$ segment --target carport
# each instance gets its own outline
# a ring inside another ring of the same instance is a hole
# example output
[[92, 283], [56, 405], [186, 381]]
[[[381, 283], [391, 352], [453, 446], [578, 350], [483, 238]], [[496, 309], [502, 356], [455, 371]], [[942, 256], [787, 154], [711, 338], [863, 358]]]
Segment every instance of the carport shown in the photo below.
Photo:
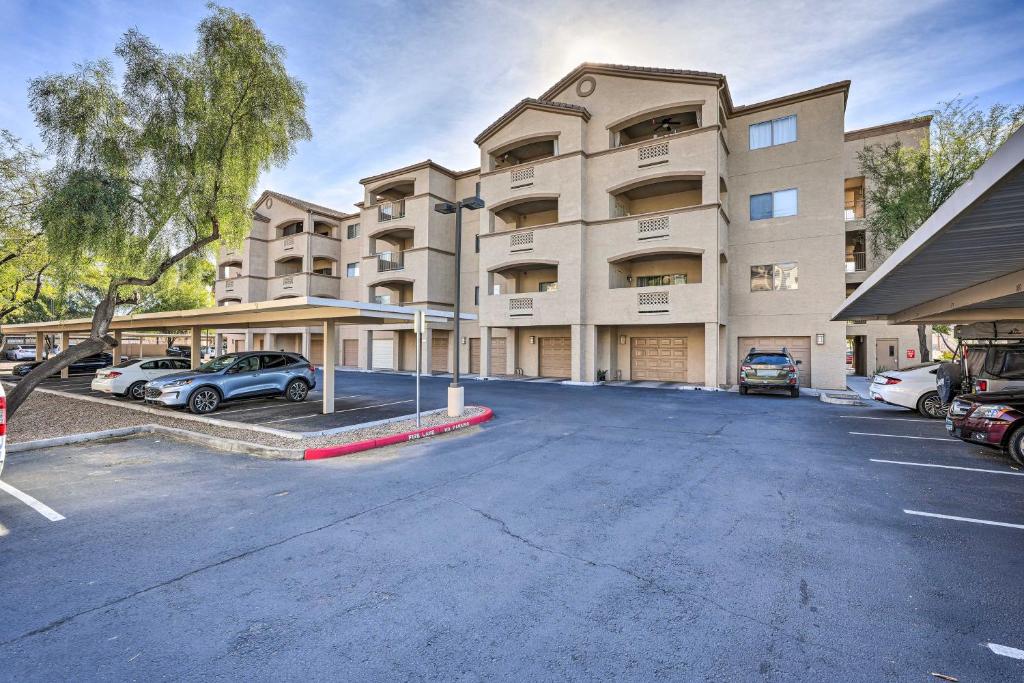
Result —
[[1024, 320], [1024, 131], [1024, 127], [1010, 137], [975, 174], [971, 180], [960, 188], [839, 307], [832, 320], [884, 320], [894, 324], [968, 323]]
[[[338, 325], [378, 325], [413, 324], [415, 308], [314, 297], [295, 297], [280, 300], [226, 305], [209, 308], [115, 316], [110, 326], [111, 333], [119, 342], [124, 331], [176, 332], [191, 339], [191, 362], [193, 369], [201, 363], [202, 330], [242, 330], [250, 328], [319, 326], [323, 329], [324, 370], [322, 414], [334, 413], [334, 369], [337, 365]], [[41, 358], [44, 335], [60, 333], [62, 341], [61, 348], [67, 349], [73, 333], [88, 333], [92, 324], [89, 317], [67, 320], [1, 326], [4, 334], [35, 335], [37, 358]], [[445, 328], [453, 322], [454, 313], [445, 311], [425, 310], [425, 319], [428, 325]], [[114, 364], [120, 362], [120, 347], [113, 347]], [[461, 314], [462, 320], [476, 320], [475, 314]], [[60, 373], [67, 378], [67, 368]]]

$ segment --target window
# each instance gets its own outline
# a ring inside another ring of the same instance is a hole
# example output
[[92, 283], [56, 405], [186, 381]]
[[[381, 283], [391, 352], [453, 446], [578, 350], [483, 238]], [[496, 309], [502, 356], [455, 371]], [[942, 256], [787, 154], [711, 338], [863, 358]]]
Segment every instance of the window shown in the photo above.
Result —
[[347, 239], [353, 239], [359, 236], [360, 224], [356, 223], [357, 224], [351, 224], [347, 226]]
[[377, 304], [388, 305], [391, 303], [391, 299], [390, 295], [375, 295], [374, 298], [374, 303]]
[[171, 359], [170, 363], [173, 369], [183, 369], [185, 370], [190, 369], [191, 365], [188, 361], [180, 360], [175, 360]]
[[665, 286], [669, 285], [686, 284], [687, 280], [686, 274], [670, 274], [668, 275], [638, 276], [636, 279], [636, 287]]
[[749, 146], [751, 150], [794, 142], [797, 138], [797, 115], [792, 115], [785, 117], [749, 125]]
[[145, 370], [151, 370], [158, 369], [158, 365], [157, 361], [149, 361], [151, 362], [144, 363], [140, 365], [140, 369]]
[[548, 282], [539, 282], [539, 292], [556, 292], [558, 289], [558, 285], [557, 281], [552, 281]]
[[796, 263], [783, 263], [779, 264], [756, 265], [751, 266], [751, 292], [762, 291], [793, 290], [798, 289], [798, 267]]
[[768, 193], [750, 195], [750, 221], [797, 215], [797, 198], [798, 194], [796, 189], [789, 189]]
[[255, 371], [259, 369], [259, 356], [250, 356], [241, 359], [227, 371], [230, 374]]
[[262, 356], [262, 369], [268, 369], [283, 368], [290, 364], [287, 356], [276, 354], [269, 354]]
[[479, 305], [479, 286], [475, 286], [474, 289], [474, 305], [480, 306]]
[[500, 295], [501, 293], [501, 285], [499, 284], [493, 284], [492, 289], [492, 294], [495, 295]]
[[348, 263], [346, 266], [346, 277], [352, 278], [353, 277], [358, 277], [360, 273], [360, 267], [358, 261], [353, 263]]

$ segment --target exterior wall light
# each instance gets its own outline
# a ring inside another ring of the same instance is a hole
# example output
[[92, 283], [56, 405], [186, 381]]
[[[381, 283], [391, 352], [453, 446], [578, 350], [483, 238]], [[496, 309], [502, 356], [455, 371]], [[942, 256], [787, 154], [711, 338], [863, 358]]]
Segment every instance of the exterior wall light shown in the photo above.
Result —
[[819, 334], [816, 334], [816, 344], [819, 345], [824, 345], [825, 343], [825, 334], [821, 333], [817, 333]]
[[627, 343], [627, 339], [626, 335], [620, 335], [619, 338], [619, 344], [622, 345], [626, 345]]
[[531, 335], [529, 338], [529, 343], [531, 344], [535, 344], [536, 342], [536, 337]]

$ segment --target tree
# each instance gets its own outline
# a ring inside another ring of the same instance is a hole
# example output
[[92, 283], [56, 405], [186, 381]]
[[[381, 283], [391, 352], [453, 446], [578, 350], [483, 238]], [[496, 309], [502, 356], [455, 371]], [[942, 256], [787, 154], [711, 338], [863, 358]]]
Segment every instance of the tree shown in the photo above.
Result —
[[44, 276], [50, 265], [43, 230], [33, 218], [42, 194], [44, 174], [41, 168], [42, 155], [34, 149], [23, 144], [7, 130], [0, 130], [0, 322], [6, 321], [25, 306], [38, 300], [44, 294]]
[[48, 176], [37, 214], [55, 260], [101, 264], [105, 281], [93, 315], [88, 338], [42, 363], [19, 382], [8, 398], [8, 414], [12, 416], [39, 381], [73, 362], [116, 344], [108, 329], [118, 306], [142, 303], [145, 292], [172, 271], [184, 274], [208, 257], [219, 242], [238, 243], [251, 222], [248, 206], [260, 174], [274, 165], [283, 165], [294, 152], [297, 142], [312, 136], [305, 115], [305, 87], [285, 71], [283, 48], [270, 42], [248, 16], [211, 4], [209, 15], [199, 23], [197, 47], [188, 54], [166, 53], [135, 29], [125, 33], [114, 52], [124, 63], [124, 75], [118, 88], [110, 61], [82, 64], [69, 74], [48, 75], [30, 82], [30, 104], [46, 148], [57, 162]]
[[[991, 155], [1024, 121], [1024, 105], [993, 104], [986, 112], [979, 108], [975, 99], [967, 100], [958, 98], [941, 104], [930, 113], [932, 117], [929, 137], [918, 146], [904, 146], [899, 141], [886, 145], [869, 145], [857, 155], [868, 188], [866, 226], [874, 256], [883, 259], [906, 241]], [[917, 327], [921, 360], [929, 360], [930, 352], [925, 325]]]

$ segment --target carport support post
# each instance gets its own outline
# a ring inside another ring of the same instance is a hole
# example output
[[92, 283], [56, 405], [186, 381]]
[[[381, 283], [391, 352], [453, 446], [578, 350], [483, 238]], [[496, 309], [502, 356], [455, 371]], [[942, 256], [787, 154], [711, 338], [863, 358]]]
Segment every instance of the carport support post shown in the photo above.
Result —
[[190, 364], [192, 369], [198, 368], [201, 364], [202, 331], [201, 327], [193, 326], [191, 329], [191, 360]]
[[43, 359], [43, 355], [45, 348], [45, 335], [41, 332], [36, 332], [35, 349], [35, 360], [40, 361]]
[[122, 334], [121, 330], [113, 330], [113, 336], [117, 344], [112, 349], [112, 363], [116, 366], [121, 362], [122, 358], [122, 347], [121, 349]]
[[[61, 332], [61, 352], [65, 351], [69, 348], [70, 344], [70, 332]], [[66, 379], [69, 377], [69, 367], [67, 366], [61, 370], [60, 374], [61, 378]]]
[[220, 332], [216, 332], [214, 336], [214, 348], [213, 352], [212, 357], [216, 357], [222, 354], [223, 338], [223, 334]]
[[326, 320], [323, 324], [323, 350], [324, 354], [323, 375], [323, 394], [322, 413], [326, 415], [335, 413], [335, 373], [337, 350], [337, 326], [333, 320]]

